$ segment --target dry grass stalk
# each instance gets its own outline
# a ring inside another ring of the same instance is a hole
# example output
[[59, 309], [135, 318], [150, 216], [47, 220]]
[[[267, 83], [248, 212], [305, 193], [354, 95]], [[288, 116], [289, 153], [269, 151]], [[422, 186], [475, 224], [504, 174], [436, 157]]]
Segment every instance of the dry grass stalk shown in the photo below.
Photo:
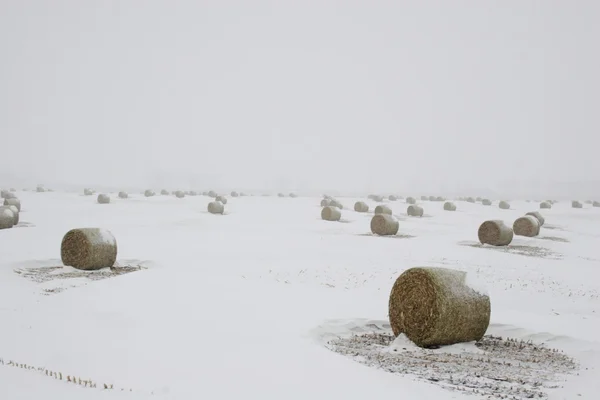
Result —
[[409, 204], [413, 205], [416, 204], [416, 199], [415, 199], [412, 197], [407, 197], [406, 199], [406, 203]]
[[61, 245], [61, 258], [64, 265], [83, 270], [95, 270], [112, 267], [115, 263], [117, 255], [117, 243], [112, 233], [106, 230], [97, 228], [83, 228], [70, 230], [63, 238]]
[[224, 204], [218, 201], [213, 201], [208, 204], [207, 209], [209, 213], [214, 214], [223, 214], [224, 212]]
[[544, 201], [546, 202], [541, 202], [540, 205], [540, 209], [550, 209], [552, 208], [552, 204], [550, 202]]
[[487, 244], [495, 246], [508, 246], [512, 241], [514, 234], [512, 229], [504, 224], [504, 222], [499, 220], [489, 220], [481, 224], [478, 230], [478, 237], [481, 244]]
[[583, 208], [583, 206], [581, 202], [577, 201], [572, 201], [572, 208]]
[[396, 235], [399, 229], [399, 223], [392, 215], [388, 214], [377, 214], [373, 216], [370, 224], [371, 232], [374, 234], [384, 236]]
[[384, 205], [377, 205], [374, 211], [375, 214], [383, 214], [392, 215], [392, 210], [388, 207]]
[[526, 215], [515, 220], [513, 224], [513, 231], [515, 235], [530, 237], [533, 237], [539, 235], [540, 229], [540, 223], [536, 217], [531, 215]]
[[424, 212], [422, 207], [412, 204], [414, 205], [410, 205], [407, 209], [407, 212], [408, 216], [418, 217], [422, 217]]
[[365, 213], [369, 211], [369, 207], [365, 202], [359, 201], [357, 202], [356, 202], [354, 206], [354, 210], [357, 212]]
[[19, 199], [17, 198], [8, 198], [4, 200], [4, 206], [15, 206], [20, 213], [21, 210], [21, 203]]
[[99, 194], [97, 198], [97, 202], [100, 204], [109, 204], [110, 202], [110, 197], [106, 194]]
[[128, 193], [124, 191], [120, 191], [118, 194], [118, 197], [122, 199], [127, 199], [128, 197]]
[[323, 220], [330, 221], [339, 221], [341, 218], [341, 212], [339, 208], [332, 206], [327, 206], [322, 209], [321, 213], [321, 217]]
[[510, 209], [510, 204], [508, 202], [504, 201], [500, 201], [499, 203], [499, 207], [500, 209], [504, 209], [505, 210]]
[[456, 211], [457, 207], [456, 206], [453, 202], [445, 202], [444, 205], [444, 210], [449, 211]]
[[486, 206], [490, 206], [492, 205], [492, 201], [488, 199], [484, 199], [480, 202], [482, 202], [482, 205]]
[[417, 267], [409, 269], [400, 275], [394, 284], [390, 294], [389, 303], [389, 321], [395, 336], [403, 333], [418, 346], [427, 348], [464, 342], [477, 341], [483, 337], [489, 325], [491, 310], [489, 295], [476, 291], [468, 285], [466, 272], [442, 268]]
[[222, 203], [223, 204], [227, 204], [228, 201], [226, 197], [222, 195], [218, 195], [215, 199], [215, 201], [218, 201]]
[[540, 227], [544, 225], [545, 221], [545, 219], [542, 215], [542, 214], [537, 211], [532, 211], [525, 214], [528, 215], [535, 217], [538, 220]]
[[2, 206], [4, 207], [0, 207], [0, 229], [7, 229], [11, 228], [15, 225], [14, 220], [15, 222], [15, 216], [8, 206]]

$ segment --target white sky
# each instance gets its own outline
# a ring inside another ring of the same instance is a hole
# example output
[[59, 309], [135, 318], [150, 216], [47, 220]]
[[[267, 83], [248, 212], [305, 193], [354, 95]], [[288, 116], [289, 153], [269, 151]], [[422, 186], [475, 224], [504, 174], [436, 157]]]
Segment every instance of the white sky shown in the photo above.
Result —
[[0, 0], [0, 98], [1, 176], [38, 182], [117, 185], [189, 184], [198, 187], [307, 189], [368, 190], [438, 190], [518, 184], [523, 182], [600, 181], [598, 155], [600, 124], [600, 1], [445, 1], [232, 1], [64, 1]]

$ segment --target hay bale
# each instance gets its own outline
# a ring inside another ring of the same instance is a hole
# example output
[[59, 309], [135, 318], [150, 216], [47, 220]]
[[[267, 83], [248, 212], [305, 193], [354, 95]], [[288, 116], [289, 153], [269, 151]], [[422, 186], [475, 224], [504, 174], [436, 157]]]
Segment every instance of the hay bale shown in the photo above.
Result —
[[321, 212], [321, 217], [323, 220], [330, 221], [339, 221], [341, 218], [341, 212], [339, 208], [330, 205], [323, 208]]
[[17, 198], [8, 198], [4, 200], [4, 206], [15, 206], [20, 213], [21, 210], [21, 203], [19, 199]]
[[551, 209], [552, 207], [551, 203], [545, 201], [540, 203], [540, 209]]
[[214, 198], [218, 197], [217, 196], [217, 193], [215, 191], [211, 190], [208, 192], [208, 196]]
[[407, 208], [407, 212], [408, 216], [421, 217], [423, 216], [423, 208], [417, 205], [413, 205], [415, 204], [411, 205]]
[[189, 192], [189, 195], [193, 197], [198, 196], [198, 192], [192, 190], [192, 191]]
[[331, 199], [330, 202], [329, 206], [338, 208], [339, 210], [343, 209], [343, 205], [338, 201], [335, 199]]
[[407, 204], [416, 204], [416, 199], [415, 199], [412, 197], [407, 197], [406, 200], [405, 200]]
[[11, 228], [15, 225], [14, 220], [15, 222], [15, 216], [12, 210], [7, 206], [2, 206], [4, 207], [0, 207], [0, 229], [7, 229]]
[[106, 194], [99, 194], [97, 198], [97, 202], [100, 204], [109, 204], [110, 202], [110, 197]]
[[391, 195], [388, 197], [390, 201], [397, 201], [398, 199], [398, 197], [394, 195]]
[[14, 224], [15, 226], [18, 225], [20, 218], [20, 212], [17, 208], [17, 207], [13, 205], [8, 205], [10, 206], [4, 206], [0, 207], [1, 208], [8, 208], [13, 213], [14, 217]]
[[145, 190], [144, 195], [146, 197], [151, 197], [155, 196], [155, 192], [149, 189], [147, 190]]
[[297, 194], [293, 193], [289, 193], [289, 197], [292, 198], [296, 198], [298, 197]]
[[64, 265], [83, 270], [95, 270], [112, 267], [115, 263], [117, 255], [117, 244], [115, 239], [111, 232], [107, 230], [96, 228], [82, 228], [68, 231], [62, 239], [61, 248], [61, 258]]
[[45, 192], [45, 191], [44, 187], [40, 186], [39, 185], [36, 189], [36, 192], [41, 193]]
[[486, 206], [490, 206], [492, 205], [492, 201], [488, 199], [484, 199], [481, 201], [482, 205]]
[[429, 196], [428, 199], [430, 201], [436, 201], [436, 197], [434, 196]]
[[374, 211], [375, 214], [383, 214], [392, 215], [392, 210], [388, 207], [384, 205], [377, 205]]
[[213, 201], [208, 204], [207, 209], [209, 213], [214, 214], [223, 214], [224, 212], [224, 204], [218, 201]]
[[540, 227], [544, 225], [545, 221], [545, 219], [540, 213], [536, 211], [532, 211], [525, 214], [528, 215], [535, 217], [538, 220]]
[[94, 191], [93, 190], [88, 188], [84, 188], [84, 195], [86, 196], [90, 196], [94, 194]]
[[488, 328], [490, 320], [491, 308], [490, 298], [484, 290], [479, 289], [470, 283], [466, 272], [443, 268], [420, 267], [409, 269], [399, 276], [392, 287], [389, 300], [389, 321], [395, 336], [403, 333], [418, 346], [425, 348], [481, 340]]
[[215, 198], [215, 201], [221, 202], [223, 204], [227, 204], [228, 201], [226, 197], [225, 199], [225, 196], [219, 195]]
[[373, 216], [370, 225], [371, 229], [371, 233], [383, 236], [387, 236], [396, 235], [399, 229], [399, 223], [392, 215], [386, 214], [377, 214]]
[[0, 196], [2, 199], [6, 199], [8, 197], [6, 197], [10, 192], [7, 190], [0, 190]]
[[592, 205], [594, 206], [592, 207], [600, 207], [600, 201], [594, 201]]
[[235, 191], [232, 191], [231, 193], [231, 197], [239, 197], [239, 193]]
[[175, 192], [176, 199], [177, 198], [183, 198], [185, 197], [185, 193], [182, 191], [179, 190]]
[[[476, 201], [474, 198], [470, 197], [469, 197], [465, 200], [470, 203], [475, 203]], [[482, 200], [477, 200], [477, 201], [481, 201]]]
[[365, 202], [359, 201], [357, 202], [356, 202], [354, 206], [354, 210], [357, 212], [365, 213], [369, 211], [369, 207]]
[[378, 202], [382, 202], [384, 201], [384, 197], [379, 195], [374, 195], [373, 197], [373, 201]]
[[445, 201], [445, 198], [440, 196], [439, 195], [436, 199], [436, 201], [441, 202]]
[[504, 201], [500, 201], [499, 204], [499, 208], [505, 210], [510, 209], [510, 204], [508, 202]]
[[118, 193], [118, 197], [122, 199], [127, 199], [128, 197], [128, 193], [123, 191], [121, 191]]
[[443, 209], [446, 211], [456, 211], [457, 207], [456, 206], [453, 202], [445, 202]]
[[278, 197], [282, 198], [285, 197], [285, 194], [281, 193], [278, 193]]
[[514, 233], [512, 229], [504, 224], [504, 222], [499, 220], [488, 220], [481, 224], [478, 230], [478, 236], [480, 243], [496, 246], [504, 246], [509, 245], [512, 241]]
[[320, 205], [322, 206], [320, 207], [325, 207], [330, 205], [331, 201], [332, 200], [327, 199], [323, 198], [325, 199], [322, 199]]
[[572, 201], [572, 208], [583, 208], [583, 204], [578, 201]]
[[480, 197], [476, 197], [476, 199], [474, 199], [478, 202], [481, 202], [483, 199]]
[[540, 231], [540, 223], [536, 217], [531, 215], [527, 215], [517, 219], [513, 224], [513, 231], [515, 235], [530, 237], [533, 237], [538, 235]]

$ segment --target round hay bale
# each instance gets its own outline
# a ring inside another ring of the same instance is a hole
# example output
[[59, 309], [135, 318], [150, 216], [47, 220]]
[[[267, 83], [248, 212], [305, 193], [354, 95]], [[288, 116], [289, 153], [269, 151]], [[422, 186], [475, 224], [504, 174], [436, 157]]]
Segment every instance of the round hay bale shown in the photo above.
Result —
[[116, 261], [117, 253], [117, 243], [112, 233], [107, 230], [96, 228], [82, 228], [68, 231], [62, 239], [61, 248], [61, 258], [64, 265], [83, 270], [95, 270], [112, 267]]
[[211, 190], [208, 192], [208, 196], [214, 198], [218, 197], [217, 196], [217, 193], [215, 191]]
[[545, 221], [545, 219], [540, 213], [536, 211], [532, 211], [525, 214], [528, 215], [535, 217], [538, 220], [540, 227], [544, 225]]
[[407, 204], [416, 204], [416, 199], [415, 199], [412, 197], [407, 197], [406, 200], [405, 200]]
[[551, 209], [552, 207], [551, 203], [545, 201], [540, 203], [540, 209]]
[[179, 190], [175, 192], [176, 199], [177, 198], [183, 198], [185, 197], [185, 193], [182, 191]]
[[356, 202], [354, 206], [354, 210], [357, 212], [365, 213], [369, 211], [369, 207], [365, 202], [359, 201], [357, 202]]
[[372, 217], [370, 225], [372, 233], [377, 235], [386, 236], [396, 235], [399, 229], [399, 223], [392, 215], [386, 214], [377, 214]]
[[587, 200], [586, 199], [585, 204], [591, 204], [589, 205], [593, 204], [592, 200]]
[[4, 200], [4, 206], [15, 206], [20, 213], [21, 210], [21, 203], [19, 199], [15, 198], [8, 198]]
[[231, 193], [231, 197], [239, 197], [239, 193], [235, 191], [232, 191]]
[[439, 195], [436, 199], [436, 201], [441, 202], [445, 201], [445, 198], [440, 196]]
[[320, 205], [322, 206], [320, 207], [325, 207], [330, 205], [331, 201], [332, 200], [327, 199], [323, 198], [325, 199], [322, 199]]
[[289, 197], [292, 198], [297, 198], [298, 196], [294, 193], [289, 193]]
[[434, 196], [429, 196], [428, 199], [430, 201], [436, 201], [436, 197]]
[[17, 207], [13, 205], [8, 205], [10, 206], [2, 206], [2, 208], [6, 208], [10, 209], [13, 213], [14, 217], [14, 226], [18, 225], [20, 218], [20, 212], [17, 208]]
[[128, 193], [124, 191], [120, 191], [118, 194], [118, 197], [122, 199], [127, 199], [128, 197]]
[[189, 192], [189, 195], [193, 197], [197, 196], [198, 194], [198, 192], [192, 190], [192, 191]]
[[422, 196], [420, 197], [421, 201], [426, 201], [428, 200], [428, 196]]
[[43, 187], [39, 186], [36, 188], [36, 192], [41, 193], [45, 192], [45, 189]]
[[84, 195], [86, 196], [90, 196], [94, 194], [94, 191], [92, 189], [86, 188], [84, 190]]
[[218, 201], [213, 201], [208, 204], [207, 209], [209, 213], [214, 214], [223, 214], [224, 212], [224, 204]]
[[453, 202], [445, 202], [444, 205], [443, 209], [446, 211], [456, 211], [457, 207], [456, 206]]
[[13, 212], [8, 206], [3, 206], [5, 207], [0, 207], [0, 229], [7, 229], [11, 228], [15, 225], [14, 220], [15, 222], [15, 216]]
[[378, 202], [382, 202], [384, 201], [384, 197], [379, 195], [373, 195], [373, 201]]
[[2, 199], [6, 199], [8, 197], [6, 197], [10, 192], [7, 190], [1, 190], [0, 192], [0, 196]]
[[481, 202], [483, 199], [480, 197], [476, 197], [476, 199], [474, 199], [478, 202]]
[[505, 210], [510, 209], [510, 204], [508, 202], [504, 201], [500, 201], [499, 204], [499, 208]]
[[97, 198], [97, 202], [100, 204], [109, 204], [110, 202], [110, 197], [106, 194], [99, 194]]
[[415, 204], [411, 205], [407, 208], [407, 212], [408, 216], [418, 217], [422, 217], [423, 215], [423, 208], [417, 205], [413, 205]]
[[492, 201], [488, 199], [484, 199], [481, 201], [482, 205], [486, 206], [490, 206], [492, 205]]
[[513, 224], [513, 231], [515, 235], [530, 237], [533, 237], [538, 235], [540, 231], [540, 223], [536, 217], [531, 215], [526, 215], [515, 220]]
[[398, 199], [398, 197], [394, 195], [391, 195], [388, 197], [390, 201], [397, 201]]
[[600, 207], [600, 201], [594, 201], [593, 203], [593, 207]]
[[226, 197], [221, 195], [218, 195], [215, 199], [215, 201], [218, 201], [222, 203], [223, 204], [227, 204], [228, 201]]
[[572, 208], [583, 208], [583, 204], [578, 201], [572, 201]]
[[375, 214], [383, 214], [392, 215], [392, 210], [388, 207], [384, 205], [377, 205], [374, 211]]
[[339, 221], [341, 218], [341, 212], [339, 208], [332, 206], [327, 206], [322, 209], [321, 213], [321, 217], [323, 220], [330, 221]]
[[343, 210], [343, 205], [338, 201], [335, 199], [331, 199], [330, 202], [329, 206], [336, 207], [341, 210], [342, 208]]
[[483, 291], [471, 286], [466, 272], [442, 268], [418, 267], [407, 270], [398, 277], [391, 290], [389, 301], [389, 319], [394, 335], [404, 334], [419, 347], [426, 348], [481, 340], [488, 328], [490, 320], [491, 308], [490, 297]]
[[165, 189], [162, 189], [160, 193], [160, 194], [164, 196], [169, 195], [169, 191]]
[[[475, 203], [476, 201], [474, 198], [470, 197], [469, 197], [465, 200], [470, 203]], [[482, 200], [477, 200], [477, 201], [481, 201]]]
[[155, 196], [155, 192], [149, 189], [147, 190], [145, 190], [144, 195], [146, 197], [151, 197]]
[[278, 193], [278, 197], [282, 198], [285, 197], [285, 194], [281, 193]]
[[478, 230], [478, 237], [481, 244], [487, 244], [495, 246], [508, 246], [512, 241], [514, 233], [512, 229], [504, 224], [504, 222], [499, 220], [488, 220], [481, 224]]

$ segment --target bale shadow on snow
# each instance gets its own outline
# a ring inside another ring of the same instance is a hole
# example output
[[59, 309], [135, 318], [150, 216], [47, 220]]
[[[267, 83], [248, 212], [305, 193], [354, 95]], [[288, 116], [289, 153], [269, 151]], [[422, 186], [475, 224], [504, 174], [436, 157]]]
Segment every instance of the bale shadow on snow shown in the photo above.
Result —
[[563, 231], [565, 230], [561, 227], [554, 225], [544, 224], [543, 227], [544, 229], [555, 230]]
[[21, 221], [16, 225], [12, 227], [15, 228], [31, 228], [36, 226], [36, 225], [31, 223], [25, 222], [21, 222]]
[[558, 242], [567, 243], [571, 242], [567, 239], [558, 237], [548, 236], [541, 236], [536, 238], [539, 238], [537, 239], [553, 241]]
[[360, 363], [392, 373], [415, 376], [420, 380], [437, 385], [449, 390], [481, 395], [487, 398], [512, 399], [547, 398], [545, 390], [558, 387], [557, 382], [569, 374], [573, 374], [579, 367], [576, 361], [559, 350], [549, 348], [532, 342], [487, 335], [475, 344], [462, 344], [434, 349], [421, 349], [408, 342], [406, 346], [396, 344], [394, 334], [387, 329], [374, 326], [375, 332], [354, 334], [349, 337], [339, 337], [325, 343], [328, 349], [351, 358]]
[[483, 249], [507, 253], [539, 258], [559, 260], [562, 259], [562, 255], [544, 247], [520, 245], [496, 246], [482, 244], [478, 242], [459, 242], [459, 245], [470, 247]]
[[414, 238], [417, 236], [404, 234], [388, 235], [379, 235], [371, 233], [362, 233], [360, 234], [356, 234], [356, 236], [371, 237], [385, 238], [398, 239], [405, 239]]

